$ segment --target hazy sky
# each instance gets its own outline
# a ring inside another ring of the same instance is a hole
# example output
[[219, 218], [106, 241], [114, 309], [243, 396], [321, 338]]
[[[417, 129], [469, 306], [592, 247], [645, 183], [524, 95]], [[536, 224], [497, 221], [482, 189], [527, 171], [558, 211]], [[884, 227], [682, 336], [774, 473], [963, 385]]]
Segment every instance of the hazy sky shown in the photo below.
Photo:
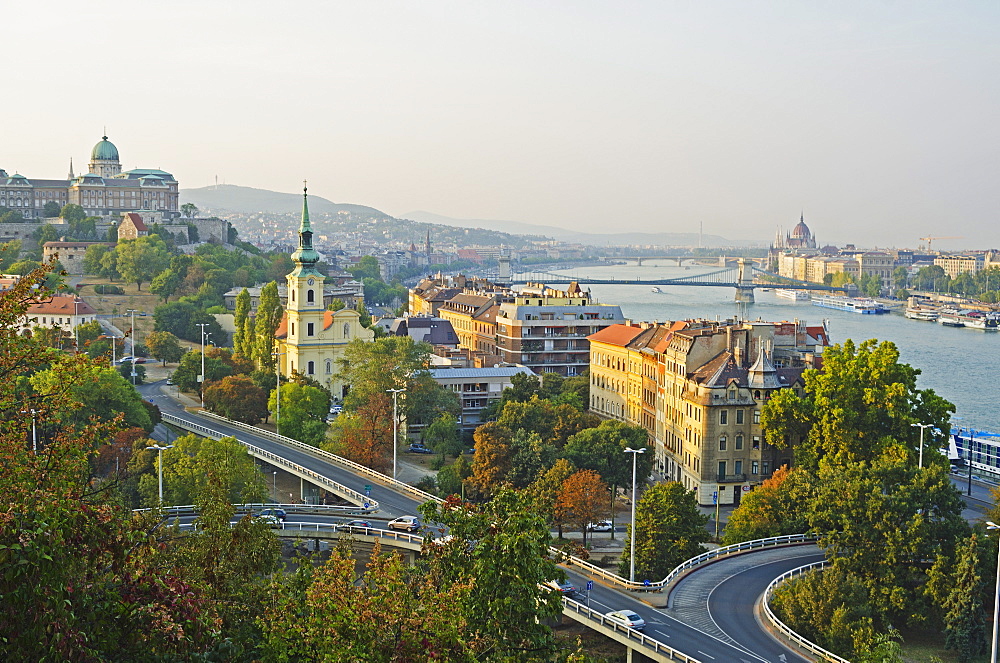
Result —
[[71, 155], [80, 173], [105, 125], [126, 167], [158, 167], [176, 174], [183, 187], [202, 187], [216, 181], [293, 192], [308, 177], [311, 191], [335, 201], [370, 205], [397, 216], [419, 209], [459, 218], [508, 219], [598, 232], [698, 230], [737, 239], [770, 239], [779, 225], [789, 231], [802, 212], [822, 243], [915, 247], [921, 234], [965, 237], [934, 242], [942, 248], [1000, 247], [1000, 39], [1000, 3], [990, 2], [558, 2], [377, 2], [184, 1], [132, 2], [4, 2], [0, 27], [4, 62], [0, 168], [38, 178], [64, 177]]

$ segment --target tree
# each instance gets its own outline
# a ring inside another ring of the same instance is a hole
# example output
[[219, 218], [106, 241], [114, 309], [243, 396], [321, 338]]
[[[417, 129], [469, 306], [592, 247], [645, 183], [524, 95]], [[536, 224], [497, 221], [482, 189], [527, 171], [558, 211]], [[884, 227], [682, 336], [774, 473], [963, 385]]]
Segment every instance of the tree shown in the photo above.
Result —
[[443, 459], [447, 453], [457, 457], [461, 455], [464, 449], [459, 433], [457, 420], [455, 416], [446, 412], [433, 422], [427, 429], [424, 435], [425, 440], [431, 449], [441, 454]]
[[280, 421], [278, 425], [278, 433], [318, 447], [325, 437], [327, 427], [324, 420], [329, 410], [330, 401], [327, 391], [318, 388], [293, 382], [281, 385], [279, 389], [271, 393], [268, 403], [268, 409], [273, 412], [276, 410], [276, 399], [279, 392], [281, 399]]
[[181, 283], [181, 277], [174, 271], [168, 268], [162, 271], [153, 278], [149, 288], [149, 292], [162, 297], [165, 304], [168, 301], [170, 296], [176, 292]]
[[193, 218], [198, 216], [199, 210], [197, 206], [192, 203], [185, 203], [180, 206], [180, 210], [183, 216], [187, 218]]
[[464, 498], [465, 490], [464, 486], [467, 479], [472, 476], [471, 463], [464, 455], [460, 455], [453, 464], [442, 468], [437, 475], [437, 482], [440, 495], [446, 496], [455, 495], [460, 495]]
[[514, 435], [508, 428], [497, 422], [489, 422], [478, 427], [474, 433], [474, 439], [476, 451], [472, 465], [473, 475], [469, 481], [483, 496], [490, 496], [501, 487], [503, 480], [509, 472], [512, 458], [511, 441]]
[[70, 362], [64, 357], [59, 357], [48, 369], [37, 371], [30, 379], [31, 387], [41, 395], [62, 392], [77, 406], [73, 411], [60, 414], [60, 426], [83, 428], [93, 419], [110, 423], [120, 417], [129, 426], [139, 427], [151, 433], [153, 424], [138, 392], [112, 368], [90, 362], [82, 364]]
[[521, 429], [516, 429], [510, 443], [510, 459], [509, 470], [504, 478], [504, 482], [514, 488], [522, 489], [527, 487], [536, 480], [539, 475], [552, 465], [557, 455], [557, 450], [554, 445], [543, 441], [539, 434]]
[[96, 273], [113, 281], [121, 277], [118, 267], [118, 253], [116, 249], [110, 249], [100, 255], [99, 259], [100, 263], [100, 268]]
[[[984, 560], [988, 553], [980, 535], [975, 533], [957, 545], [955, 555], [956, 561], [954, 565], [948, 564], [949, 569], [942, 569], [935, 565], [935, 571], [947, 579], [940, 604], [943, 612], [946, 637], [946, 647], [957, 651], [961, 662], [970, 661], [987, 650], [987, 627], [985, 617], [984, 594], [988, 594], [989, 584], [985, 579], [986, 571]], [[938, 559], [950, 562], [949, 557], [943, 556]]]
[[168, 267], [170, 258], [166, 246], [160, 238], [153, 236], [145, 236], [119, 242], [116, 248], [117, 260], [117, 270], [126, 282], [134, 282], [140, 290], [143, 282], [149, 281], [162, 271]]
[[[253, 350], [252, 357], [257, 367], [263, 370], [274, 371], [275, 365], [274, 348], [275, 334], [282, 317], [282, 310], [278, 294], [277, 283], [272, 281], [262, 288], [256, 316], [252, 344]], [[248, 342], [245, 338], [244, 345]]]
[[70, 223], [83, 221], [87, 216], [83, 207], [77, 204], [70, 203], [64, 206], [59, 214], [65, 222]]
[[22, 244], [20, 240], [12, 240], [12, 241], [0, 243], [0, 273], [8, 273], [10, 266], [18, 259], [21, 249]]
[[102, 335], [103, 330], [99, 322], [95, 321], [78, 325], [74, 328], [76, 338], [78, 338], [80, 348], [85, 347]]
[[334, 298], [329, 305], [327, 310], [333, 311], [335, 312], [346, 308], [346, 305], [344, 301], [338, 298]]
[[372, 398], [353, 411], [345, 411], [337, 417], [333, 425], [333, 436], [335, 441], [329, 450], [374, 470], [384, 472], [391, 470], [392, 444], [392, 406], [387, 394], [380, 398]]
[[47, 224], [42, 224], [32, 233], [32, 237], [40, 247], [47, 242], [56, 241], [59, 237], [59, 233], [53, 225]]
[[251, 307], [251, 298], [247, 289], [243, 288], [237, 296], [235, 303], [234, 318], [234, 324], [233, 347], [234, 354], [250, 357], [252, 355], [250, 339], [246, 327]]
[[633, 458], [625, 452], [625, 448], [642, 449], [646, 451], [636, 456], [636, 476], [641, 479], [650, 475], [653, 463], [653, 450], [648, 444], [648, 433], [644, 428], [623, 422], [607, 420], [596, 427], [581, 430], [570, 437], [561, 454], [579, 468], [593, 470], [599, 473], [602, 479], [614, 488], [631, 485]]
[[563, 484], [576, 470], [572, 463], [564, 458], [559, 458], [552, 466], [536, 479], [526, 492], [530, 497], [535, 509], [558, 527], [558, 537], [562, 539], [566, 515], [559, 505], [558, 498]]
[[601, 480], [600, 474], [592, 470], [579, 470], [564, 481], [559, 492], [556, 503], [556, 509], [563, 514], [562, 520], [577, 526], [583, 534], [583, 543], [586, 547], [587, 537], [587, 525], [600, 519], [608, 510], [607, 496], [609, 487]]
[[364, 256], [353, 266], [346, 270], [353, 275], [356, 280], [362, 280], [365, 278], [371, 278], [381, 281], [381, 271], [378, 259], [373, 256]]
[[49, 201], [45, 203], [43, 208], [43, 212], [45, 216], [51, 218], [60, 216], [60, 206], [54, 201]]
[[178, 341], [177, 337], [172, 333], [164, 331], [154, 331], [147, 335], [145, 340], [145, 344], [154, 358], [160, 360], [165, 367], [167, 363], [174, 363], [179, 362], [184, 353], [184, 350]]
[[[154, 311], [155, 330], [159, 331], [170, 332], [179, 338], [201, 344], [203, 342], [202, 330], [216, 342], [222, 343], [226, 337], [225, 333], [215, 318], [189, 301], [179, 301], [157, 306]], [[199, 325], [205, 324], [204, 329]]]
[[701, 544], [709, 540], [710, 536], [705, 528], [709, 517], [699, 513], [694, 493], [685, 489], [678, 481], [657, 484], [645, 491], [636, 505], [636, 531], [632, 533], [630, 525], [625, 547], [619, 567], [619, 573], [624, 576], [630, 571], [630, 547], [635, 544], [635, 577], [654, 580], [663, 578], [680, 563], [703, 552]]
[[806, 510], [812, 497], [813, 479], [811, 474], [801, 469], [790, 470], [787, 466], [783, 466], [754, 490], [744, 496], [739, 506], [733, 511], [728, 520], [722, 542], [726, 545], [787, 534], [798, 534], [808, 531]]
[[[199, 391], [200, 385], [197, 376], [201, 375], [202, 359], [201, 353], [197, 351], [189, 351], [183, 355], [177, 368], [173, 373], [172, 378], [176, 385], [183, 391]], [[204, 361], [205, 383], [217, 381], [233, 374], [233, 367], [222, 359], [210, 357], [206, 354]]]
[[[912, 423], [929, 423], [942, 430], [948, 430], [949, 414], [955, 411], [954, 406], [931, 390], [918, 390], [915, 383], [920, 370], [898, 362], [899, 352], [894, 344], [870, 339], [857, 346], [851, 341], [825, 349], [823, 370], [809, 369], [804, 372], [805, 396], [800, 398], [792, 389], [779, 390], [762, 408], [761, 425], [769, 442], [777, 446], [795, 446], [796, 465], [816, 469], [820, 460], [828, 457], [839, 466], [876, 459], [890, 446], [903, 443], [915, 461], [918, 452], [919, 432]], [[945, 462], [932, 457], [929, 462]]]
[[253, 425], [267, 418], [269, 414], [268, 407], [268, 396], [266, 391], [255, 385], [250, 377], [245, 375], [232, 375], [224, 378], [218, 382], [209, 384], [205, 389], [204, 396], [206, 408], [230, 419]]

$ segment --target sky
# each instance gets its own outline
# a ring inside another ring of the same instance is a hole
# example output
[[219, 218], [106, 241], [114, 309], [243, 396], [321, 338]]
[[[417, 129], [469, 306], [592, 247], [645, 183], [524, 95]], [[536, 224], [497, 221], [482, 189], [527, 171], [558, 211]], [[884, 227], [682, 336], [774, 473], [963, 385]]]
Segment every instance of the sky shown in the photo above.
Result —
[[1000, 248], [1000, 39], [1000, 3], [892, 1], [732, 2], [445, 1], [261, 2], [256, 0], [141, 3], [50, 1], [6, 3], [0, 21], [0, 42], [5, 60], [0, 131], [0, 168], [37, 178], [64, 178], [71, 156], [79, 174], [105, 127], [126, 167], [162, 168], [174, 174], [185, 189], [221, 182], [294, 193], [307, 178], [311, 192], [337, 202], [369, 205], [396, 216], [420, 210], [457, 218], [502, 219], [597, 232], [622, 231], [667, 232], [703, 231], [733, 239], [769, 241], [780, 227], [789, 232], [802, 214], [821, 244], [916, 248], [922, 236], [960, 237], [933, 241], [936, 248]]

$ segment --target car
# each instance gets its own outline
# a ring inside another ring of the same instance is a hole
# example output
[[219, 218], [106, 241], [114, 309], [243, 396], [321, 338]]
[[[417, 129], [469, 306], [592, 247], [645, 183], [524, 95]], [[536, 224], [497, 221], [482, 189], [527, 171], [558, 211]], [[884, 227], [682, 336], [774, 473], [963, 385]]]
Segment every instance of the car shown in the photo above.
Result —
[[407, 451], [413, 453], [429, 454], [433, 454], [434, 452], [421, 443], [411, 443], [408, 447]]
[[273, 517], [277, 518], [282, 523], [286, 521], [287, 516], [286, 512], [282, 509], [278, 508], [268, 508], [264, 509], [260, 512], [260, 516], [264, 516]]
[[133, 362], [135, 358], [132, 356], [128, 355], [122, 357], [118, 359], [118, 363]]
[[605, 616], [608, 620], [620, 625], [640, 631], [644, 630], [646, 625], [645, 620], [632, 610], [626, 609], [607, 613]]
[[135, 364], [141, 364], [146, 363], [146, 358], [142, 357], [137, 357], [133, 360]]
[[419, 519], [415, 516], [403, 516], [390, 521], [389, 520], [387, 527], [392, 530], [399, 530], [411, 532], [416, 532], [421, 526]]
[[553, 580], [545, 584], [553, 590], [559, 591], [565, 598], [573, 598], [577, 596], [578, 592], [577, 588], [571, 583], [567, 581], [561, 581]]
[[335, 404], [330, 407], [329, 412], [331, 414], [338, 414], [342, 412], [343, 408], [341, 405], [340, 405]]
[[353, 520], [337, 525], [337, 531], [354, 532], [358, 532], [363, 533], [367, 530], [372, 528], [371, 522], [364, 520]]
[[613, 528], [612, 524], [610, 520], [603, 520], [593, 523], [589, 523], [587, 526], [587, 531], [594, 532], [610, 532]]
[[166, 379], [166, 385], [174, 385], [174, 383], [171, 376]]
[[283, 525], [281, 519], [276, 515], [272, 513], [263, 513], [265, 512], [257, 513], [250, 513], [250, 517], [254, 520], [262, 522], [273, 528], [279, 528]]

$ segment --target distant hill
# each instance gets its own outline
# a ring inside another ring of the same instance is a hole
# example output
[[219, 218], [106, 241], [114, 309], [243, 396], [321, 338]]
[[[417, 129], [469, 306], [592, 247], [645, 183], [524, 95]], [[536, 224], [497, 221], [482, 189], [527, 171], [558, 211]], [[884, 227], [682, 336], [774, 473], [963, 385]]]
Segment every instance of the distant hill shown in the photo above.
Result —
[[[218, 212], [223, 210], [238, 213], [299, 213], [302, 208], [302, 193], [284, 193], [248, 187], [225, 184], [192, 189], [181, 189], [180, 194], [181, 203], [192, 203], [201, 209], [206, 209]], [[363, 216], [372, 216], [390, 218], [392, 216], [373, 208], [360, 205], [335, 203], [319, 196], [309, 195], [309, 208], [311, 212], [335, 214], [342, 211]]]
[[[516, 234], [543, 236], [558, 240], [596, 246], [621, 245], [696, 246], [700, 243], [698, 233], [648, 233], [634, 232], [612, 233], [586, 233], [552, 226], [532, 224], [514, 221], [475, 219], [457, 219], [422, 211], [415, 211], [400, 216], [403, 218], [428, 223], [461, 227], [490, 229]], [[704, 235], [701, 239], [702, 246], [737, 246], [751, 243], [731, 240], [715, 235]]]

